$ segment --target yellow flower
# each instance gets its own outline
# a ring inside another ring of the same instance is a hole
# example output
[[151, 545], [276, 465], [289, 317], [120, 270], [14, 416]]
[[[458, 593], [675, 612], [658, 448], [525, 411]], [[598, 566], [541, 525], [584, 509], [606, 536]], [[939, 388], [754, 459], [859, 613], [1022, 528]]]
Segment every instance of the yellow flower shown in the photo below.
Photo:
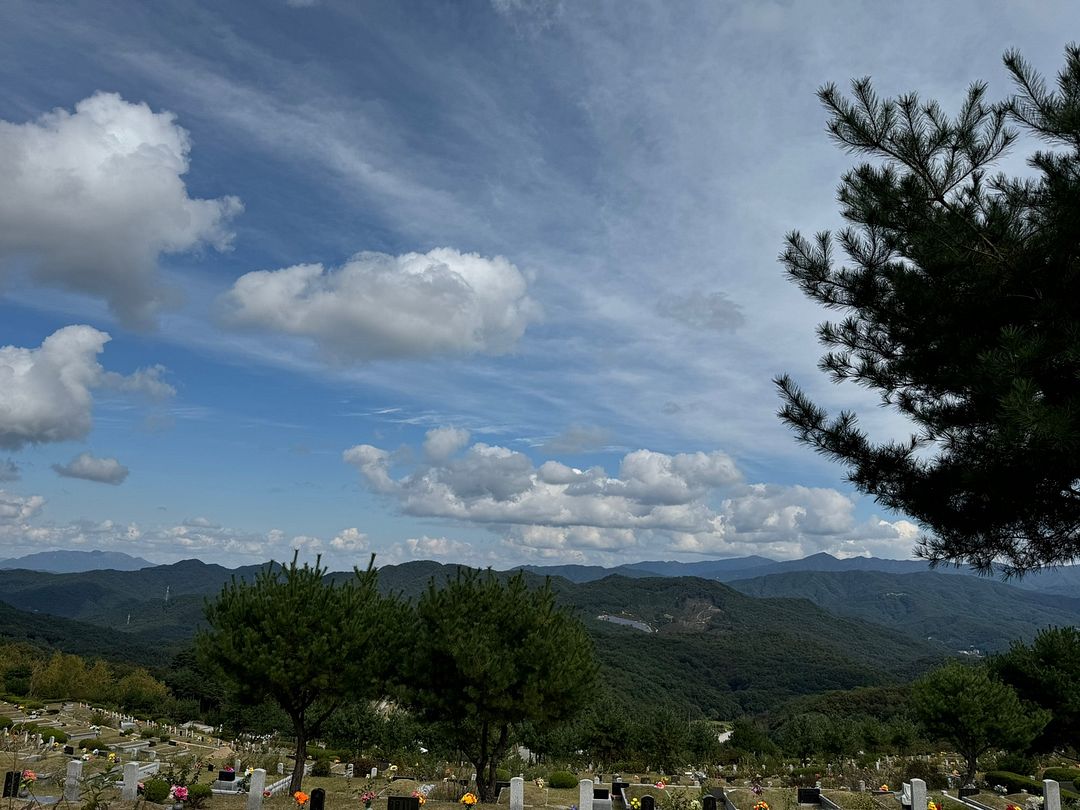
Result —
[[467, 792], [461, 797], [460, 802], [468, 807], [471, 807], [476, 804], [478, 800], [476, 796], [472, 792]]

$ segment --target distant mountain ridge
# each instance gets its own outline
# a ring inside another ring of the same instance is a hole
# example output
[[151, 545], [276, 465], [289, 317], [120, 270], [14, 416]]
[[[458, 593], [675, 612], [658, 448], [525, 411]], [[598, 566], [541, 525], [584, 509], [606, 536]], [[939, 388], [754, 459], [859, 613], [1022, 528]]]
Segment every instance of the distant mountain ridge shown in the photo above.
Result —
[[76, 573], [97, 570], [133, 571], [158, 565], [144, 559], [119, 552], [99, 551], [56, 550], [30, 554], [22, 557], [0, 560], [0, 569], [17, 569], [55, 573]]

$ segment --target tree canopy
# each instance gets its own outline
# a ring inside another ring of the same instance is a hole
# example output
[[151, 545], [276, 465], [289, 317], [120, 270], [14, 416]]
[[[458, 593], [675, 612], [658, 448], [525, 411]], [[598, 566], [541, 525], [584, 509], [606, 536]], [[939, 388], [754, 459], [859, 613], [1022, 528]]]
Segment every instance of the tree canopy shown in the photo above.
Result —
[[974, 781], [978, 757], [991, 750], [1023, 751], [1049, 721], [1049, 713], [1044, 710], [1024, 705], [1011, 687], [992, 678], [984, 666], [971, 666], [954, 661], [928, 674], [914, 685], [913, 702], [919, 718], [930, 735], [953, 744], [966, 763], [964, 784]]
[[592, 643], [582, 624], [566, 610], [557, 607], [550, 587], [530, 590], [522, 572], [504, 581], [491, 572], [464, 570], [439, 588], [433, 581], [417, 603], [415, 632], [409, 635], [414, 645], [409, 654], [408, 699], [425, 720], [439, 722], [442, 731], [475, 766], [481, 802], [494, 801], [496, 765], [508, 751], [522, 725], [529, 722], [535, 732], [572, 718], [591, 696], [596, 672]]
[[[871, 159], [844, 175], [837, 197], [848, 226], [835, 235], [821, 233], [812, 239], [791, 232], [781, 259], [789, 275], [811, 299], [845, 314], [841, 321], [821, 324], [817, 334], [828, 350], [819, 365], [835, 382], [852, 381], [879, 393], [882, 404], [906, 416], [916, 429], [907, 441], [872, 442], [850, 410], [831, 417], [786, 374], [776, 379], [784, 401], [780, 415], [802, 441], [849, 467], [849, 481], [887, 507], [912, 516], [926, 531], [918, 552], [930, 561], [972, 565], [986, 572], [997, 564], [1011, 575], [1080, 558], [1080, 337], [1080, 101], [1080, 47], [1072, 45], [1054, 91], [1013, 51], [1003, 60], [1018, 89], [1012, 99], [990, 104], [984, 83], [974, 83], [954, 118], [913, 92], [895, 99], [880, 99], [868, 78], [854, 81], [851, 98], [827, 84], [818, 95], [829, 114], [828, 133], [845, 150]], [[1047, 145], [1029, 158], [1030, 176], [1014, 178], [988, 172], [1023, 133]]]
[[388, 665], [385, 640], [391, 604], [377, 593], [375, 571], [371, 568], [339, 581], [329, 581], [319, 564], [298, 566], [296, 554], [288, 566], [271, 565], [261, 570], [251, 583], [232, 578], [215, 601], [207, 603], [205, 611], [210, 630], [199, 633], [196, 644], [200, 659], [228, 682], [238, 700], [251, 706], [270, 700], [277, 704], [291, 721], [296, 738], [296, 760], [289, 792], [300, 790], [308, 742], [346, 698], [377, 695], [384, 687], [383, 675]]

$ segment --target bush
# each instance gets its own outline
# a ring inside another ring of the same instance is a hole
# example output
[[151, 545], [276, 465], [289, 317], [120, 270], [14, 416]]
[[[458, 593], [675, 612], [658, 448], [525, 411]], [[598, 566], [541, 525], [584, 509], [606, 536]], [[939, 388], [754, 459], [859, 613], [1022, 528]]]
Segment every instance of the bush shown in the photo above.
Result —
[[1074, 768], [1056, 767], [1046, 768], [1041, 778], [1054, 780], [1059, 782], [1063, 788], [1069, 788], [1070, 782], [1074, 789], [1080, 789], [1080, 769]]
[[0, 716], [0, 729], [5, 729], [9, 728], [13, 725], [13, 721], [8, 717], [4, 716]]
[[331, 763], [329, 759], [324, 757], [321, 757], [315, 760], [312, 770], [312, 775], [318, 777], [323, 777], [331, 775]]
[[903, 780], [907, 782], [914, 778], [922, 779], [930, 790], [944, 790], [949, 786], [947, 776], [928, 762], [916, 760], [908, 763], [904, 771]]
[[188, 794], [187, 805], [194, 810], [204, 807], [206, 803], [212, 796], [212, 790], [209, 784], [194, 783], [188, 786]]
[[511, 774], [509, 769], [505, 768], [496, 768], [496, 781], [508, 782], [511, 778]]
[[[988, 786], [1003, 785], [1009, 793], [1017, 793], [1024, 791], [1036, 795], [1042, 795], [1043, 787], [1042, 782], [1025, 776], [1005, 771], [990, 771], [985, 774], [985, 781]], [[1080, 794], [1068, 790], [1063, 787], [1060, 792], [1062, 800], [1080, 800]]]
[[97, 746], [96, 745], [97, 740], [93, 738], [86, 738], [79, 740], [77, 747], [81, 750], [90, 750]]
[[555, 789], [567, 789], [577, 786], [579, 781], [575, 774], [565, 771], [553, 771], [548, 781], [548, 787]]
[[45, 704], [40, 701], [27, 699], [23, 703], [23, 709], [27, 712], [34, 712], [45, 708]]
[[152, 779], [144, 783], [144, 797], [146, 801], [159, 804], [165, 803], [169, 795], [171, 786], [165, 779]]
[[139, 736], [143, 739], [147, 739], [148, 740], [156, 736], [155, 730], [148, 728], [144, 728], [139, 732]]
[[994, 770], [1016, 774], [1033, 775], [1037, 769], [1036, 763], [1030, 758], [1021, 754], [1015, 753], [1004, 753], [997, 757], [995, 761]]

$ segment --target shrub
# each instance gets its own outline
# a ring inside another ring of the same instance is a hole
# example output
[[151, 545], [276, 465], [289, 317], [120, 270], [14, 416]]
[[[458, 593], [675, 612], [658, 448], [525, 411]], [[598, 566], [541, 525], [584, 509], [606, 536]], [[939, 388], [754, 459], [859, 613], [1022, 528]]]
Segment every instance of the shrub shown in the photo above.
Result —
[[148, 728], [144, 728], [138, 733], [142, 739], [150, 739], [156, 736], [155, 730]]
[[[1005, 771], [990, 771], [985, 773], [985, 781], [988, 786], [1003, 785], [1009, 793], [1018, 793], [1022, 791], [1041, 796], [1043, 789], [1042, 782], [1025, 776]], [[1061, 799], [1066, 800], [1080, 800], [1080, 794], [1068, 790], [1063, 787], [1061, 791]]]
[[1058, 781], [1064, 788], [1069, 789], [1070, 782], [1075, 789], [1080, 789], [1080, 769], [1075, 768], [1057, 767], [1046, 768], [1041, 778]]
[[549, 787], [555, 789], [565, 789], [572, 788], [578, 785], [578, 780], [575, 774], [565, 771], [553, 771], [548, 781]]
[[106, 724], [107, 719], [104, 713], [99, 711], [94, 711], [91, 715], [90, 721], [92, 725], [102, 726]]
[[[914, 778], [922, 779], [930, 790], [944, 790], [949, 786], [947, 776], [928, 762], [916, 760], [908, 763], [904, 771], [903, 780], [907, 782]], [[1011, 770], [1006, 767], [1002, 770]]]
[[40, 701], [27, 699], [23, 703], [24, 711], [31, 712], [40, 710], [45, 708], [45, 704]]
[[9, 728], [13, 725], [13, 721], [9, 717], [3, 716], [0, 719], [0, 729], [5, 729]]
[[165, 803], [169, 795], [171, 785], [165, 779], [152, 779], [144, 783], [144, 797], [146, 801], [159, 804]]
[[510, 770], [506, 768], [496, 768], [496, 780], [505, 782], [509, 781], [511, 777]]
[[322, 777], [329, 776], [331, 772], [331, 763], [329, 759], [321, 756], [315, 760], [312, 770], [312, 776]]
[[77, 747], [81, 750], [90, 750], [94, 748], [96, 743], [96, 739], [90, 738], [86, 738], [79, 740]]
[[188, 794], [187, 805], [194, 810], [204, 807], [206, 803], [212, 796], [212, 790], [209, 784], [194, 783], [188, 786]]

